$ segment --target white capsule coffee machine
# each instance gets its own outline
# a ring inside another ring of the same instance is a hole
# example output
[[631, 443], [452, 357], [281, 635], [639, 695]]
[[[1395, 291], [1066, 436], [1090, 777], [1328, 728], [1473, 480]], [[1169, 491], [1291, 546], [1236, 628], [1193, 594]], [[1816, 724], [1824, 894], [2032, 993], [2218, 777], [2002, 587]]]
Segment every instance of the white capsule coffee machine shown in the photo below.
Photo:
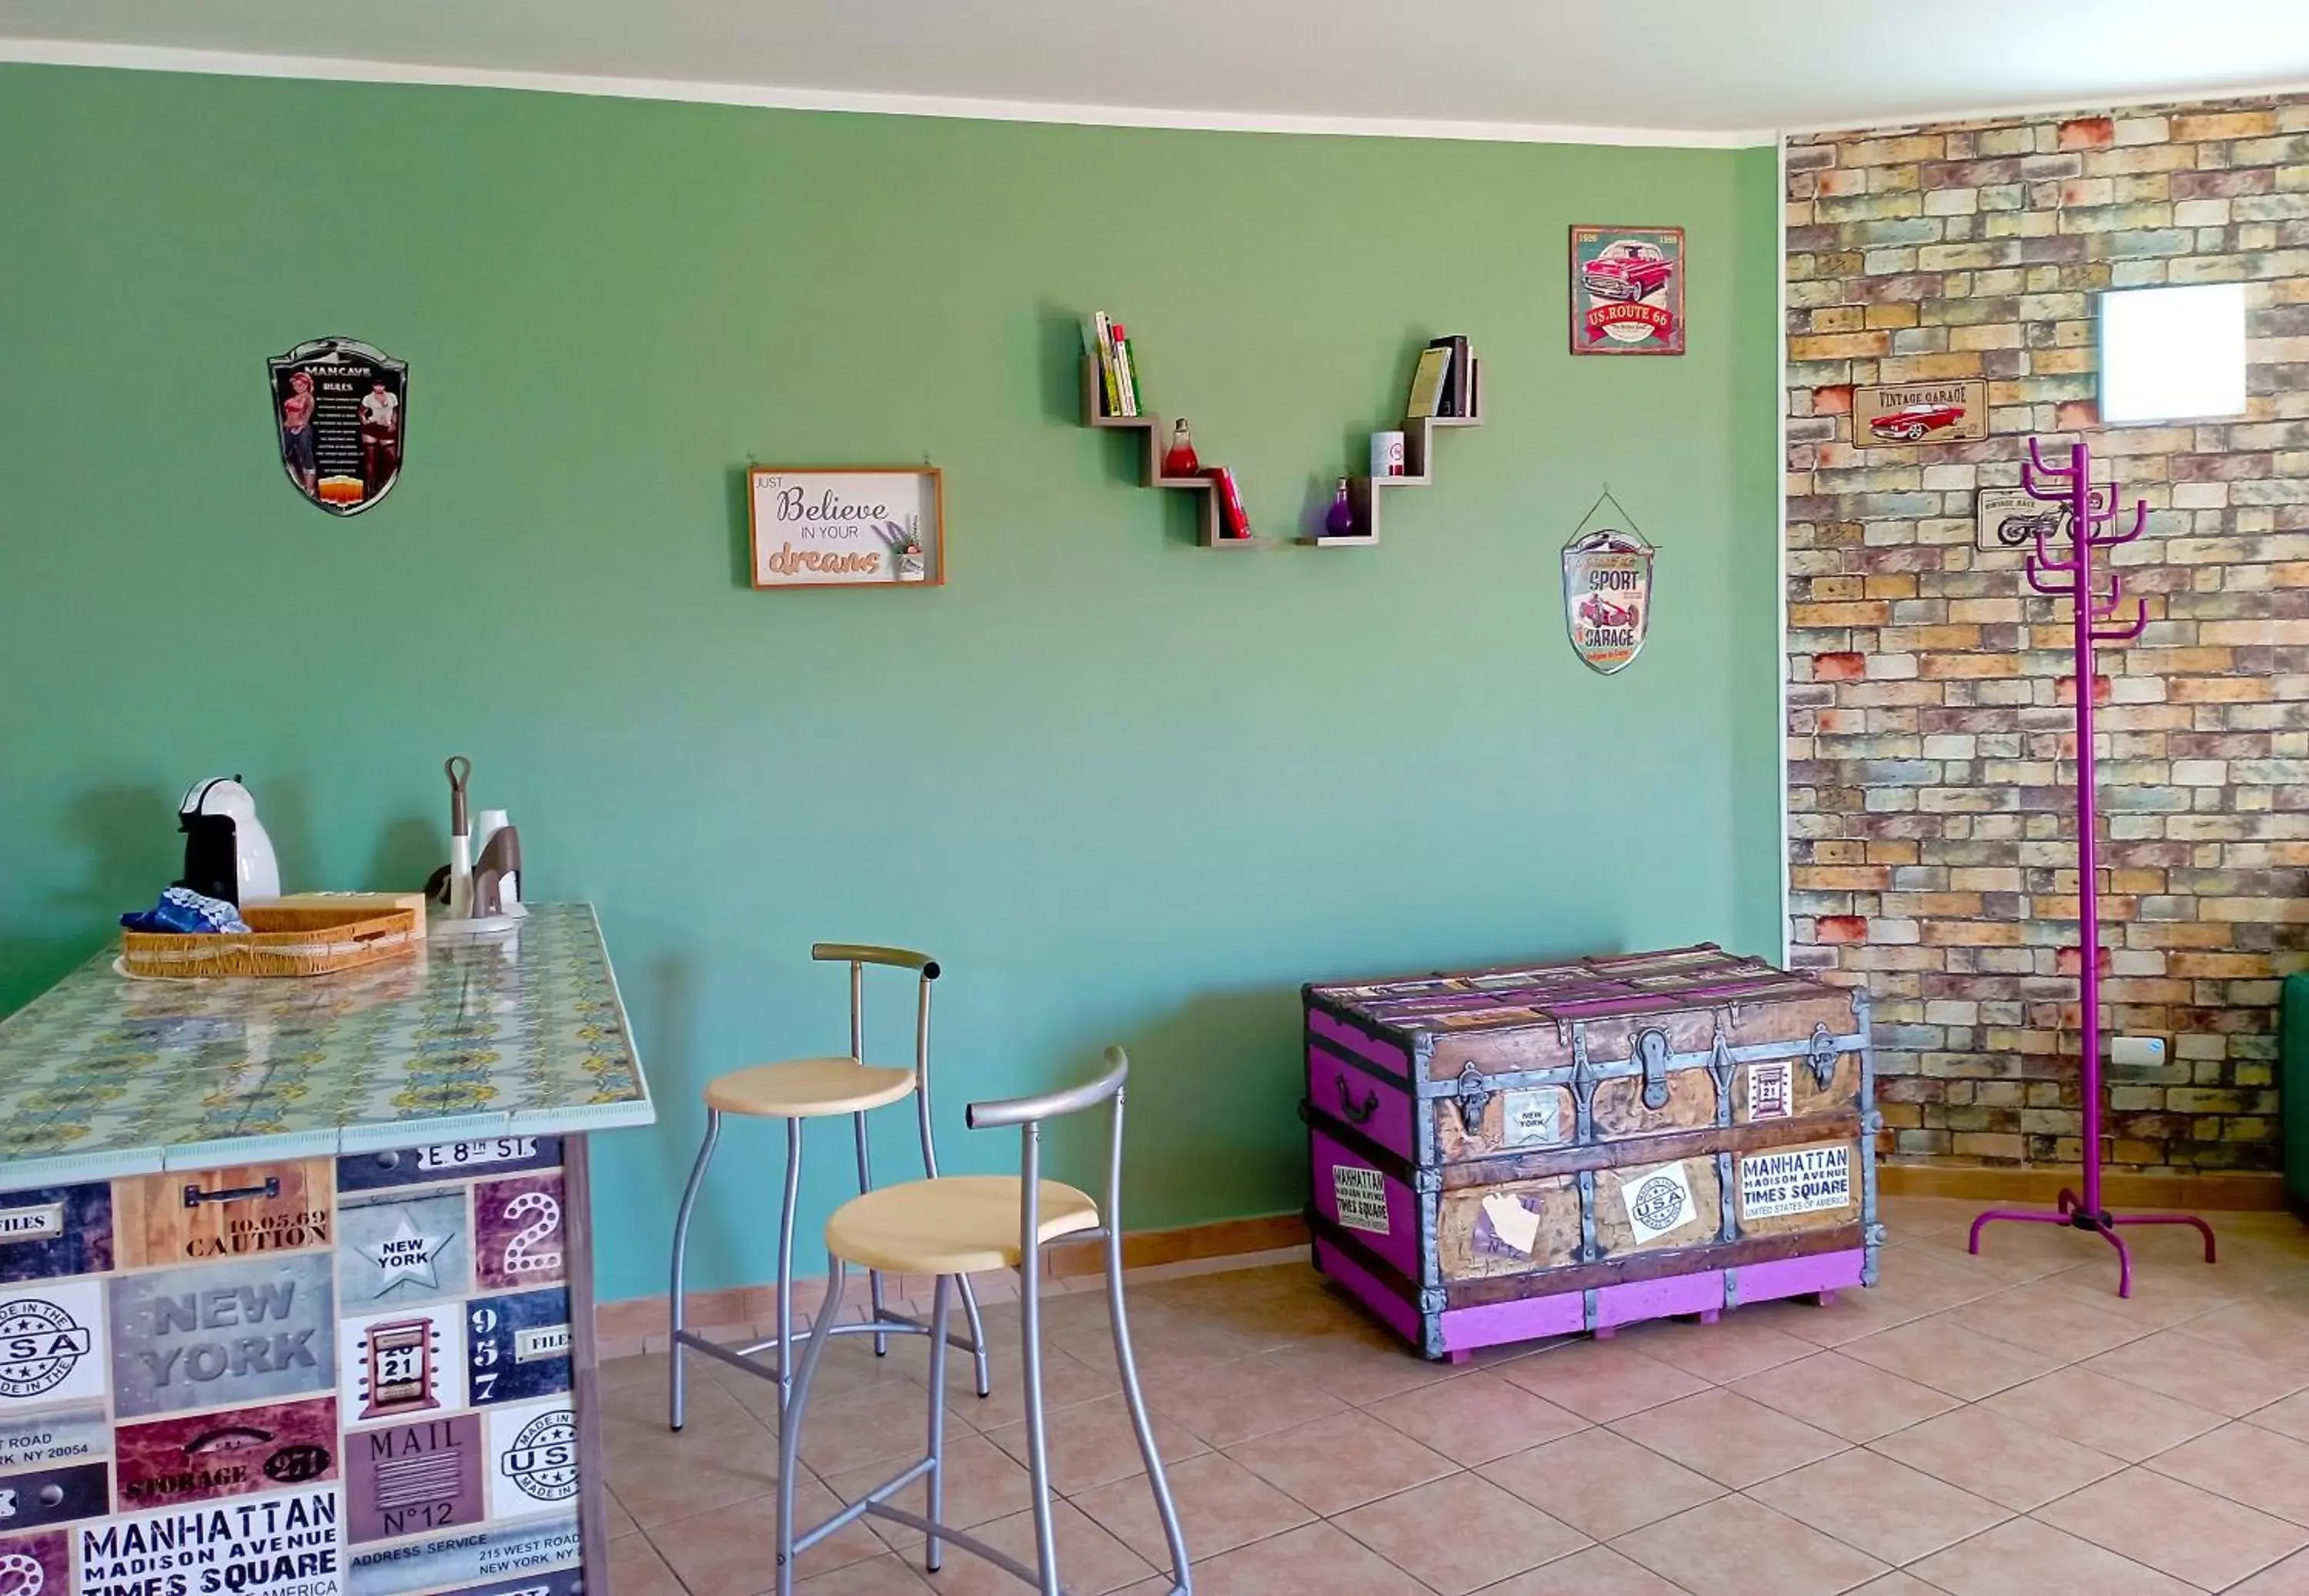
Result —
[[180, 829], [186, 834], [185, 875], [176, 884], [242, 907], [278, 900], [281, 894], [277, 858], [269, 835], [257, 817], [253, 798], [238, 775], [197, 781], [186, 794], [179, 807]]

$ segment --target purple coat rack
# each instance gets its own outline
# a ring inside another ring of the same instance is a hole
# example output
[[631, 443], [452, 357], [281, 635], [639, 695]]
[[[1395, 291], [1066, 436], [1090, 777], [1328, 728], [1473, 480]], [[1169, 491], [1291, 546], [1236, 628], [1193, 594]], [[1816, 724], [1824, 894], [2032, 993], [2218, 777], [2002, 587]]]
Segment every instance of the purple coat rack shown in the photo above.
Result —
[[2070, 546], [2066, 557], [2056, 557], [2047, 530], [2040, 523], [2025, 565], [2030, 585], [2039, 593], [2071, 598], [2075, 677], [2077, 800], [2080, 945], [2080, 1091], [2082, 1115], [2081, 1193], [2063, 1189], [2055, 1212], [1990, 1210], [1978, 1215], [1969, 1231], [1969, 1251], [1978, 1254], [1982, 1229], [1995, 1221], [2057, 1224], [2098, 1233], [2115, 1247], [2120, 1262], [2119, 1297], [2130, 1297], [2132, 1270], [2131, 1255], [2116, 1227], [2130, 1225], [2190, 1225], [2202, 1233], [2206, 1262], [2215, 1262], [2215, 1235], [2204, 1219], [2190, 1214], [2111, 1214], [2102, 1199], [2102, 1071], [2100, 1052], [2097, 832], [2094, 719], [2097, 643], [2129, 642], [2145, 629], [2146, 603], [2138, 598], [2130, 621], [2113, 621], [2123, 593], [2122, 575], [2111, 571], [2106, 599], [2100, 598], [2093, 569], [2093, 551], [2137, 539], [2145, 529], [2146, 502], [2137, 501], [2129, 531], [2114, 531], [2119, 496], [2114, 480], [2106, 487], [2106, 510], [2093, 510], [2088, 448], [2081, 441], [2071, 445], [2066, 468], [2048, 466], [2037, 439], [2030, 438], [2021, 483], [2031, 497], [2068, 505]]

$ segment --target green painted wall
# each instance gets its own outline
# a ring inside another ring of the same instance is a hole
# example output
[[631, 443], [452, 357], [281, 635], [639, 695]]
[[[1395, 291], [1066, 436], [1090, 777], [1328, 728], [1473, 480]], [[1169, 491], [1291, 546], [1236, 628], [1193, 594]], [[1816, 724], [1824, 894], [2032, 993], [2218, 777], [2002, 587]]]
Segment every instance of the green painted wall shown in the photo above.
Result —
[[[605, 1297], [662, 1290], [664, 1240], [709, 1075], [737, 1064], [843, 1045], [843, 979], [804, 957], [817, 936], [912, 943], [944, 959], [935, 1053], [950, 1165], [999, 1169], [1016, 1145], [961, 1129], [964, 1100], [1055, 1083], [1120, 1040], [1133, 1049], [1132, 1227], [1281, 1211], [1302, 1200], [1294, 988], [1311, 977], [1708, 939], [1777, 949], [1772, 155], [1185, 134], [835, 116], [509, 93], [0, 67], [0, 1013], [42, 988], [174, 873], [173, 800], [194, 777], [245, 772], [297, 886], [411, 885], [444, 854], [443, 756], [471, 753], [477, 796], [522, 824], [534, 894], [598, 902], [664, 1121], [601, 1143]], [[1485, 356], [1488, 427], [1440, 437], [1440, 485], [1392, 498], [1379, 549], [1199, 552], [1184, 496], [1141, 490], [1127, 442], [1077, 426], [1077, 317], [1103, 306], [1131, 325], [1157, 409], [1190, 415], [1206, 458], [1237, 465], [1261, 531], [1293, 531], [1394, 413], [1418, 341], [1466, 331]], [[942, 591], [754, 593], [744, 586], [744, 464], [914, 461], [946, 468], [952, 584]], [[283, 481], [270, 432], [264, 358], [330, 332], [368, 339], [412, 363], [409, 470], [389, 502], [350, 522], [324, 519]], [[1692, 352], [1682, 360], [1572, 360], [1563, 333], [1565, 226], [1578, 220], [1682, 223], [1691, 230]], [[1652, 642], [1619, 678], [1585, 671], [1563, 643], [1556, 551], [1606, 480], [1664, 552]], [[701, 1284], [765, 1278], [775, 1158], [765, 1126], [724, 1164], [702, 1233]], [[818, 1127], [811, 1212], [842, 1195], [840, 1137]], [[876, 1036], [903, 1047], [904, 992], [894, 985]], [[885, 1170], [903, 1170], [904, 1117], [883, 1125]]]

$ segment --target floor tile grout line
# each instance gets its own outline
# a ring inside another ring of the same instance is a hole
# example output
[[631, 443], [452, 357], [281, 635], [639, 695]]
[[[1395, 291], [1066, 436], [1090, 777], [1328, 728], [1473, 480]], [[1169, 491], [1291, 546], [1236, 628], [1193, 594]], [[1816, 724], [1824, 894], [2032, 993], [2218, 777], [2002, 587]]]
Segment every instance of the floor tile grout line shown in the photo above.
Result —
[[1933, 1552], [1899, 1566], [1899, 1572], [1906, 1573], [1937, 1590], [1947, 1590], [1945, 1586], [1937, 1585], [1916, 1571], [1916, 1565], [2002, 1529], [2016, 1522], [2022, 1520], [2092, 1547], [2132, 1568], [2158, 1577], [2168, 1578], [2193, 1591], [2208, 1591], [2211, 1589], [2175, 1575], [2166, 1574], [2151, 1566], [2121, 1553], [2034, 1516], [2036, 1509], [2028, 1512], [2016, 1514], [1994, 1525], [1988, 1526]]
[[[1841, 1540], [1766, 1503], [1747, 1497], [1744, 1491], [1728, 1491], [1725, 1495], [1684, 1508], [1647, 1523], [1632, 1527], [1602, 1544], [1615, 1551], [1619, 1550], [1618, 1543], [1682, 1515], [1711, 1507], [1734, 1497], [1749, 1501], [1751, 1505], [1809, 1532], [1820, 1535], [1879, 1566], [1877, 1570], [1851, 1585], [1843, 1587], [1844, 1592], [1854, 1590], [1899, 1568], [1886, 1559]], [[1673, 1584], [1678, 1583], [1624, 1552], [1621, 1552], [1629, 1561], [1637, 1563], [1666, 1583]], [[1679, 1590], [1690, 1590], [1685, 1586], [1677, 1584]]]
[[[2026, 1377], [1975, 1395], [1964, 1395], [1951, 1392], [1936, 1393], [1952, 1404], [1945, 1412], [1956, 1412], [1967, 1408], [1983, 1407], [2007, 1393], [2055, 1374], [2079, 1368], [2106, 1352], [2114, 1352], [2168, 1330], [2245, 1361], [2261, 1363], [2280, 1372], [2283, 1376], [2281, 1383], [2292, 1387], [2256, 1403], [2242, 1413], [2233, 1414], [2219, 1411], [2207, 1410], [2183, 1400], [2183, 1404], [2203, 1416], [2208, 1422], [2209, 1428], [2200, 1434], [2209, 1434], [2234, 1425], [2244, 1424], [2256, 1433], [2275, 1436], [2287, 1441], [2296, 1441], [2260, 1417], [2287, 1399], [2303, 1387], [2290, 1385], [2294, 1376], [2290, 1368], [2245, 1350], [2195, 1333], [2209, 1327], [2202, 1323], [2228, 1307], [2254, 1304], [2291, 1285], [2297, 1285], [2302, 1270], [2293, 1268], [2283, 1272], [2288, 1277], [2261, 1280], [2254, 1289], [2235, 1298], [2226, 1298], [2219, 1302], [2201, 1304], [2177, 1319], [2160, 1323], [2148, 1323], [2129, 1319], [2123, 1322], [2130, 1333], [2109, 1345], [2088, 1351], [2079, 1352], [2071, 1345], [2061, 1345], [2058, 1353], [2052, 1352], [2044, 1345], [2011, 1340], [1987, 1331], [1975, 1331], [1986, 1340], [2002, 1342], [2019, 1351], [2033, 1353], [2051, 1360], [2051, 1367], [2035, 1372]], [[1361, 1413], [1371, 1418], [1391, 1432], [1404, 1436], [1414, 1444], [1423, 1445], [1416, 1436], [1372, 1410], [1382, 1404], [1423, 1391], [1437, 1389], [1449, 1379], [1463, 1377], [1466, 1375], [1504, 1368], [1505, 1364], [1523, 1359], [1542, 1356], [1547, 1349], [1535, 1349], [1518, 1354], [1518, 1359], [1486, 1362], [1468, 1368], [1437, 1374], [1434, 1377], [1423, 1379], [1410, 1385], [1383, 1393], [1364, 1393], [1354, 1390], [1352, 1385], [1345, 1381], [1312, 1382], [1328, 1399], [1340, 1403], [1339, 1411]], [[1977, 1293], [1904, 1318], [1887, 1316], [1884, 1321], [1870, 1326], [1868, 1335], [1879, 1334], [1901, 1326], [1916, 1324], [1942, 1315], [1953, 1316], [1967, 1307], [2009, 1293], [2021, 1293], [2032, 1288], [2049, 1284], [2058, 1287], [2063, 1275], [2079, 1275], [2080, 1284], [2081, 1275], [2087, 1265], [2078, 1264], [2020, 1279], [2002, 1279]], [[1600, 1423], [1575, 1412], [1569, 1415], [1578, 1427], [1551, 1439], [1564, 1438], [1598, 1429], [1609, 1431], [1616, 1438], [1647, 1452], [1654, 1450], [1633, 1437], [1613, 1428], [1613, 1425], [1664, 1404], [1650, 1403]], [[1853, 1442], [1827, 1430], [1821, 1433], [1838, 1444], [1835, 1449], [1796, 1467], [1801, 1469], [1812, 1462], [1821, 1462], [1847, 1454], [1854, 1450], [1870, 1450], [1916, 1426], [1930, 1421], [1929, 1418], [1914, 1420], [1863, 1442]], [[1682, 1367], [1667, 1359], [1659, 1359], [1668, 1363], [1698, 1386], [1694, 1395], [1711, 1390], [1729, 1390], [1744, 1397], [1746, 1393], [1737, 1389], [1739, 1382], [1760, 1373], [1762, 1369], [1745, 1369], [1724, 1378]], [[2072, 1443], [2108, 1462], [2114, 1472], [2120, 1473], [2130, 1468], [2147, 1467], [2162, 1460], [2167, 1453], [2189, 1444], [2189, 1439], [2184, 1439], [2139, 1460], [2106, 1451], [2085, 1442]], [[1244, 1358], [1281, 1356], [1311, 1337], [1311, 1333], [1280, 1337], [1239, 1354], [1227, 1361], [1237, 1361]], [[1709, 1486], [1722, 1493], [1714, 1500], [1722, 1500], [1732, 1496], [1741, 1496], [1751, 1504], [1775, 1513], [1778, 1511], [1749, 1494], [1791, 1471], [1783, 1470], [1735, 1490], [1725, 1487], [1721, 1481], [1708, 1480]], [[1807, 1342], [1807, 1350], [1795, 1355], [1797, 1359], [1806, 1358], [1821, 1351], [1845, 1352], [1856, 1341], [1867, 1338], [1856, 1335], [1833, 1343], [1815, 1342], [1805, 1336], [1797, 1336], [1797, 1340]], [[2180, 1400], [2143, 1383], [2140, 1378], [2096, 1370], [2103, 1374], [2103, 1377], [2112, 1378], [2146, 1395], [2159, 1397], [2168, 1401]], [[1446, 1456], [1444, 1460], [1450, 1471], [1438, 1478], [1446, 1480], [1472, 1473], [1481, 1477], [1481, 1471], [1497, 1459], [1472, 1464], [1461, 1462], [1457, 1458]], [[1318, 1514], [1302, 1503], [1298, 1503], [1299, 1510], [1310, 1514], [1309, 1523], [1324, 1523], [1337, 1526], [1339, 1518], [1356, 1509], [1343, 1509], [1339, 1514], [1330, 1515]], [[2045, 1524], [2045, 1521], [2034, 1517], [2035, 1508], [2028, 1514], [2017, 1514], [1999, 1504], [1990, 1504], [2003, 1516], [1997, 1521], [1999, 1524], [2011, 1523], [2015, 1517], [2028, 1517], [2033, 1523]], [[1238, 1447], [1253, 1445], [1267, 1437], [1286, 1433], [1300, 1425], [1285, 1425], [1261, 1436], [1247, 1437], [1232, 1445]], [[1374, 1504], [1404, 1494], [1397, 1490], [1372, 1499]], [[766, 1428], [760, 1415], [749, 1412], [757, 1428]], [[1786, 1414], [1792, 1422], [1808, 1423], [1800, 1414]], [[1864, 1549], [1853, 1548], [1854, 1551], [1877, 1561], [1874, 1554], [1865, 1552]], [[1270, 1538], [1262, 1535], [1244, 1544], [1254, 1545]], [[1219, 1455], [1232, 1457], [1227, 1447], [1216, 1448]], [[918, 1392], [923, 1387], [921, 1381], [908, 1380]], [[1967, 1536], [1950, 1545], [1963, 1545], [1974, 1537]], [[1366, 1545], [1351, 1532], [1343, 1530], [1349, 1539]], [[1530, 1393], [1535, 1400], [1547, 1401], [1536, 1391]], [[1319, 1419], [1301, 1419], [1300, 1424], [1319, 1422]], [[1282, 1491], [1284, 1497], [1297, 1503], [1299, 1499]], [[1890, 1377], [1904, 1377], [1890, 1370], [1883, 1370]], [[1927, 1256], [1922, 1249], [1916, 1249], [1919, 1259]], [[1372, 1548], [1373, 1555], [1391, 1562]], [[2212, 1491], [2218, 1499], [2234, 1500]], [[1418, 1486], [1405, 1486], [1404, 1491], [1417, 1489]], [[1417, 1579], [1405, 1571], [1405, 1578]], [[1641, 1355], [1643, 1349], [1630, 1348]], [[1203, 1437], [1197, 1436], [1198, 1444], [1203, 1443]], [[1865, 1363], [1865, 1359], [1855, 1358], [1855, 1361]], [[1544, 1512], [1544, 1505], [1533, 1504]], [[904, 1377], [905, 1370], [895, 1371]], [[656, 1544], [653, 1539], [650, 1542], [653, 1549]], [[1667, 1458], [1672, 1464], [1678, 1460]], [[1831, 1535], [1827, 1538], [1832, 1540], [1837, 1539]], [[1925, 1557], [1937, 1554], [1926, 1553]], [[1516, 1455], [1512, 1450], [1507, 1455]], [[1954, 1267], [1962, 1268], [1959, 1262]]]
[[[2203, 1494], [2213, 1497], [2215, 1500], [2251, 1511], [2262, 1513], [2262, 1516], [2273, 1518], [2290, 1528], [2299, 1531], [2304, 1538], [2302, 1542], [2282, 1553], [2270, 1562], [2257, 1566], [2218, 1587], [2210, 1587], [2197, 1585], [2196, 1582], [2177, 1574], [2167, 1575], [2196, 1589], [2208, 1590], [2225, 1590], [2250, 1580], [2267, 1569], [2287, 1559], [2309, 1546], [2309, 1527], [2267, 1513], [2263, 1510], [2251, 1508], [2249, 1505], [2236, 1502], [2230, 1498], [2215, 1492], [2207, 1491]], [[2044, 1519], [2037, 1516], [2044, 1508], [2057, 1505], [2057, 1501], [2069, 1500], [2068, 1496], [2056, 1499], [2056, 1502], [2045, 1504], [2025, 1514], [2019, 1515], [2027, 1518], [2047, 1528], [2058, 1531], [2095, 1546], [2115, 1556], [2123, 1557], [2128, 1555], [2117, 1551], [2114, 1548], [2092, 1540], [2090, 1537], [2082, 1535]], [[2080, 1494], [2091, 1487], [2084, 1487], [2077, 1492], [2069, 1493], [2071, 1497]], [[2127, 1560], [2140, 1564], [2140, 1559], [2127, 1557]], [[2185, 1485], [2187, 1481], [2175, 1481]], [[2141, 1566], [2154, 1566], [2142, 1563]], [[2194, 1488], [2201, 1490], [2204, 1488]]]
[[[1584, 1544], [1563, 1550], [1504, 1575], [1500, 1579], [1489, 1582], [1486, 1585], [1476, 1588], [1474, 1592], [1466, 1593], [1466, 1596], [1483, 1596], [1483, 1592], [1511, 1581], [1518, 1580], [1529, 1574], [1570, 1557], [1578, 1555], [1582, 1552], [1605, 1545], [1603, 1541], [1577, 1530], [1575, 1526], [1567, 1525], [1583, 1537]], [[1440, 1588], [1425, 1580], [1421, 1579], [1416, 1574], [1388, 1558], [1386, 1554], [1362, 1539], [1343, 1525], [1334, 1523], [1333, 1527], [1337, 1529], [1392, 1567], [1431, 1592], [1435, 1592], [1435, 1596], [1453, 1596], [1453, 1593], [1442, 1592]], [[1323, 1523], [1333, 1523], [1328, 1519], [1318, 1519]], [[1473, 1472], [1473, 1471], [1463, 1471], [1463, 1472]], [[1535, 1510], [1544, 1512], [1544, 1508]], [[1565, 1521], [1556, 1520], [1560, 1523]], [[1437, 1483], [1430, 1480], [1429, 1484]]]

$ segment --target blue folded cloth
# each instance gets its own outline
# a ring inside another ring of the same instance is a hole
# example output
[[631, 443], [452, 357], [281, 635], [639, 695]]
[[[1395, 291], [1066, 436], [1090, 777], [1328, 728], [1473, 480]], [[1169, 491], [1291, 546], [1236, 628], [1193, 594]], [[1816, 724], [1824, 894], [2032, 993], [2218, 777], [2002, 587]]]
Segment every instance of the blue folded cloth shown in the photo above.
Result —
[[250, 929], [230, 902], [203, 895], [183, 887], [173, 886], [164, 890], [153, 910], [121, 915], [120, 922], [126, 929], [167, 934], [247, 933]]

